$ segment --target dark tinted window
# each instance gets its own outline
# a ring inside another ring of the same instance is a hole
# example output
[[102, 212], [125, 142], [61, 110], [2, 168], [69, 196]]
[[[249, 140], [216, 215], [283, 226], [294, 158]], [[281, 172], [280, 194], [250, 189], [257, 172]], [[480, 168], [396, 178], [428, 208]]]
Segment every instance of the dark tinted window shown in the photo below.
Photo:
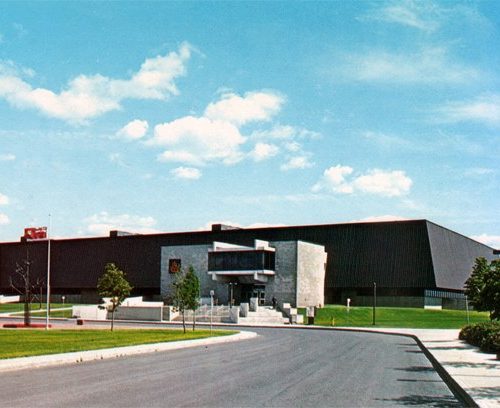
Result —
[[246, 270], [261, 270], [265, 269], [274, 270], [275, 258], [274, 252], [262, 251], [228, 251], [226, 252], [212, 252], [208, 254], [208, 260], [209, 270], [214, 271]]

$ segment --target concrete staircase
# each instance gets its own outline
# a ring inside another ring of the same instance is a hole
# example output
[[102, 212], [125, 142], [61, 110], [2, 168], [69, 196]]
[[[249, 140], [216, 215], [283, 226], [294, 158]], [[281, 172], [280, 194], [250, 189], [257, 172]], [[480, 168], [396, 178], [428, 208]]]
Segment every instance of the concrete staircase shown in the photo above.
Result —
[[289, 319], [283, 316], [283, 314], [269, 306], [260, 306], [257, 311], [249, 311], [247, 317], [239, 317], [239, 324], [246, 325], [280, 325], [289, 323]]

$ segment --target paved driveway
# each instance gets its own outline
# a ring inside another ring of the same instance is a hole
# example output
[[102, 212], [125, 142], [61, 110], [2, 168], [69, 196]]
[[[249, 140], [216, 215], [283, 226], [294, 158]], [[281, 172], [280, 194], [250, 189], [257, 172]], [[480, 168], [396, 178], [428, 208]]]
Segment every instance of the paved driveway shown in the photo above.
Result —
[[40, 406], [63, 407], [118, 406], [123, 407], [156, 406], [218, 406], [312, 406], [316, 407], [337, 406], [431, 406], [438, 407], [461, 406], [434, 370], [414, 341], [408, 338], [378, 334], [303, 330], [254, 329], [261, 335], [255, 339], [233, 343], [86, 363], [0, 374], [0, 391], [2, 406]]

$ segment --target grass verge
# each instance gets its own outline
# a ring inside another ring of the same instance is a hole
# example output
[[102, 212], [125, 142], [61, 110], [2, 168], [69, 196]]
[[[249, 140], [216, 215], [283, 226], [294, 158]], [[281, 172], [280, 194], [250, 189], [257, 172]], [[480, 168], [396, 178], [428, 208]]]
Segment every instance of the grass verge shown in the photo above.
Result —
[[[4, 304], [0, 304], [0, 313], [7, 313], [11, 312], [13, 313], [17, 312], [22, 313], [24, 312], [24, 303], [8, 303]], [[36, 311], [41, 309], [45, 309], [46, 305], [45, 303], [42, 303], [41, 308], [39, 302], [31, 303], [31, 310]], [[52, 308], [71, 307], [73, 304], [64, 303], [64, 305], [61, 303], [51, 303], [50, 306], [52, 310]]]
[[[72, 318], [72, 309], [64, 309], [60, 310], [51, 308], [50, 315], [50, 317], [57, 318]], [[31, 316], [36, 317], [42, 317], [46, 316], [46, 312], [44, 311], [40, 311], [42, 312], [33, 312], [32, 311]]]
[[135, 345], [196, 339], [233, 334], [237, 331], [219, 330], [213, 330], [212, 335], [209, 330], [202, 330], [188, 331], [184, 334], [182, 330], [174, 329], [116, 329], [112, 332], [108, 330], [54, 330], [6, 329], [0, 331], [0, 359], [62, 353]]
[[[458, 329], [468, 324], [466, 311], [452, 310], [437, 310], [417, 308], [407, 308], [377, 307], [376, 312], [375, 327], [388, 328], [418, 328], [441, 329]], [[351, 307], [348, 313], [346, 306], [334, 305], [326, 305], [325, 307], [316, 310], [315, 325], [339, 326], [352, 327], [373, 327], [372, 311], [372, 307]], [[469, 311], [469, 318], [470, 323], [484, 322], [489, 320], [488, 313], [483, 312]], [[305, 315], [305, 309], [299, 311]], [[304, 317], [304, 321], [307, 322], [307, 317]]]

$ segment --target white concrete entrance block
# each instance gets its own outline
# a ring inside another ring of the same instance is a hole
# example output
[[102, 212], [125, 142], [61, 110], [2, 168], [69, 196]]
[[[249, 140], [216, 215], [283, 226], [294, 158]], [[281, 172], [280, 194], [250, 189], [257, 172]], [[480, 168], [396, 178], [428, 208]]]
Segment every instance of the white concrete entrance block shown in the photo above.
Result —
[[241, 303], [240, 306], [240, 317], [248, 317], [249, 309], [249, 303]]
[[240, 308], [238, 307], [233, 307], [229, 309], [229, 318], [232, 324], [233, 323], [239, 323], [239, 316]]
[[249, 307], [250, 311], [254, 312], [258, 311], [258, 298], [254, 297], [253, 297], [251, 298], [250, 299], [250, 303]]

